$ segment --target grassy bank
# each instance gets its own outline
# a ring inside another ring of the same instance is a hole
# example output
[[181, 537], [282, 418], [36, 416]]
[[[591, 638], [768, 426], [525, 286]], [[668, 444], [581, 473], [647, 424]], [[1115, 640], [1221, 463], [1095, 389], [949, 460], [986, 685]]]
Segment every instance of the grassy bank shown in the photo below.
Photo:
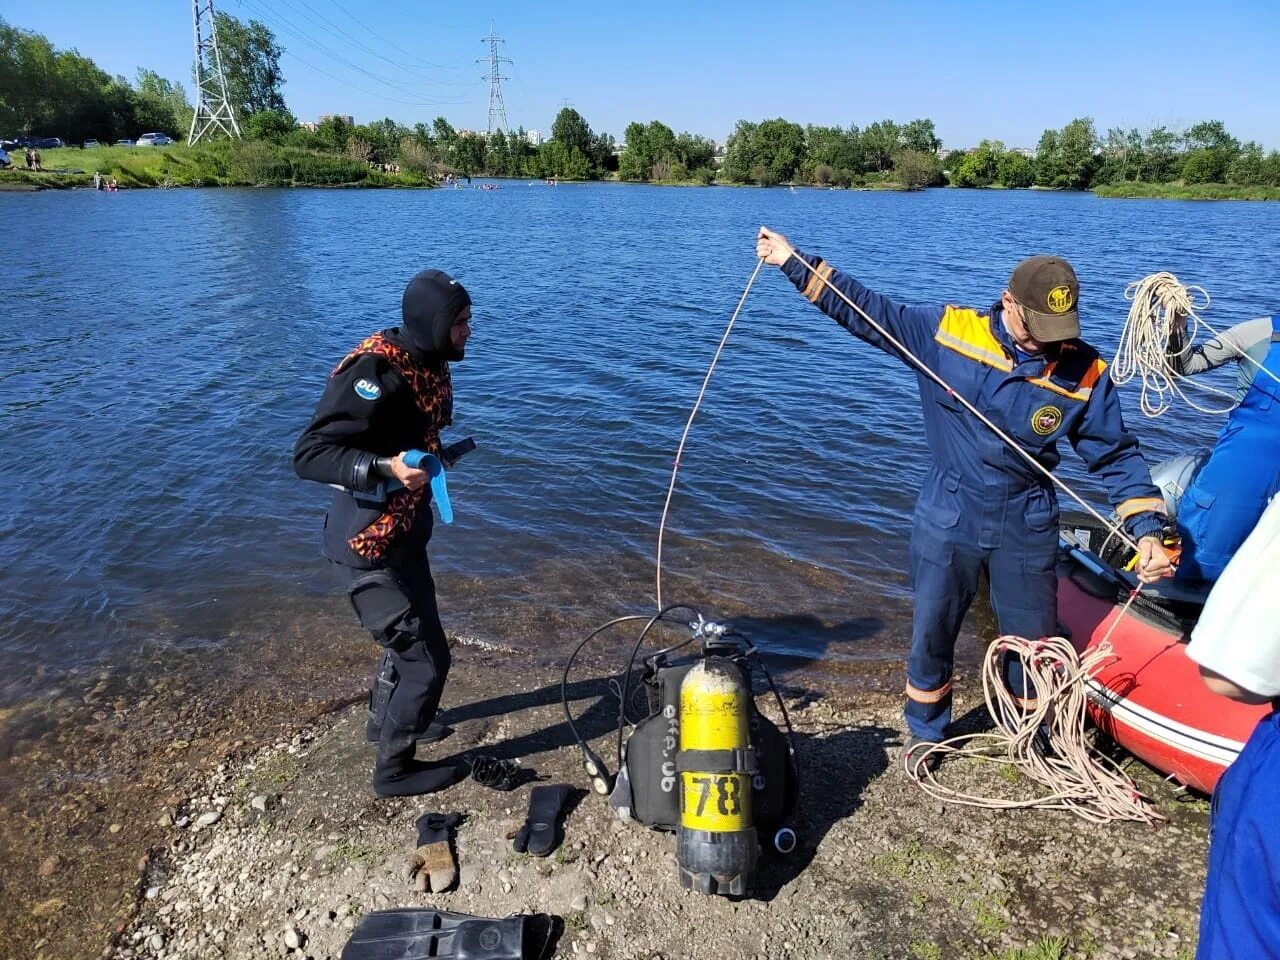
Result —
[[1141, 183], [1125, 182], [1094, 187], [1095, 196], [1106, 198], [1141, 198], [1195, 200], [1280, 200], [1280, 187], [1256, 185], [1237, 185], [1214, 183], [1205, 184]]
[[0, 173], [0, 186], [11, 182], [53, 187], [91, 186], [95, 170], [105, 178], [114, 177], [122, 188], [209, 186], [431, 186], [434, 182], [418, 172], [384, 173], [343, 155], [316, 152], [257, 141], [205, 143], [190, 147], [176, 144], [166, 147], [103, 147], [88, 149], [58, 149], [41, 151], [43, 173], [27, 172], [20, 153], [12, 154], [16, 167]]

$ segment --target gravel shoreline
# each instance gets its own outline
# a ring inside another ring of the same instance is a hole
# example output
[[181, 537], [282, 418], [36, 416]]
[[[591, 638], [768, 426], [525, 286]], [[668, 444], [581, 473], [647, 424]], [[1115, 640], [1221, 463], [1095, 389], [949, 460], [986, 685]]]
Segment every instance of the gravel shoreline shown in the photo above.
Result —
[[[136, 913], [102, 955], [122, 960], [161, 958], [337, 958], [360, 914], [390, 907], [421, 905], [497, 918], [514, 912], [549, 912], [564, 919], [556, 957], [673, 958], [706, 953], [759, 958], [846, 957], [880, 960], [1051, 960], [1095, 958], [1192, 958], [1207, 839], [1207, 803], [1182, 795], [1134, 761], [1129, 768], [1169, 821], [1154, 828], [1136, 824], [1095, 827], [1062, 813], [988, 811], [942, 805], [921, 793], [894, 762], [902, 734], [898, 698], [871, 692], [848, 704], [787, 687], [805, 784], [796, 823], [801, 845], [789, 856], [763, 859], [754, 897], [737, 903], [682, 891], [675, 873], [674, 837], [620, 822], [600, 799], [586, 795], [567, 818], [565, 845], [546, 860], [513, 853], [508, 836], [523, 819], [529, 786], [502, 795], [468, 782], [431, 797], [378, 801], [368, 788], [373, 748], [363, 742], [363, 709], [347, 707], [237, 762], [226, 762], [170, 812], [165, 845], [153, 851], [138, 885]], [[444, 703], [456, 735], [435, 749], [446, 755], [484, 745], [486, 751], [519, 758], [550, 781], [586, 786], [559, 707], [559, 674], [548, 664], [531, 664], [512, 690], [509, 653], [459, 646]], [[444, 894], [414, 894], [401, 877], [416, 837], [413, 822], [425, 810], [463, 812], [456, 842], [461, 879]], [[944, 775], [973, 790], [1010, 789], [992, 765], [958, 763]], [[602, 682], [575, 684], [578, 714], [609, 698]], [[976, 691], [961, 683], [957, 713], [974, 708]]]

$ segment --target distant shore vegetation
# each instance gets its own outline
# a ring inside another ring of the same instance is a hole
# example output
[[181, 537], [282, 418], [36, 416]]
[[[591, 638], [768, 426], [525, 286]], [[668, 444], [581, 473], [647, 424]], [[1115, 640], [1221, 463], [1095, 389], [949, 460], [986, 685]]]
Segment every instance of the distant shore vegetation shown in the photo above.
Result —
[[0, 173], [0, 185], [82, 186], [96, 171], [126, 187], [244, 185], [431, 186], [450, 176], [572, 180], [608, 179], [642, 183], [693, 185], [718, 184], [912, 190], [928, 187], [1093, 190], [1098, 196], [1192, 199], [1280, 199], [1280, 153], [1233, 137], [1220, 121], [1208, 120], [1182, 130], [1113, 128], [1100, 136], [1091, 118], [1077, 118], [1059, 129], [1046, 129], [1035, 148], [1010, 148], [993, 139], [967, 149], [945, 150], [931, 119], [875, 121], [863, 127], [804, 126], [786, 119], [740, 120], [724, 144], [694, 133], [677, 132], [659, 120], [629, 123], [619, 145], [611, 135], [593, 131], [585, 117], [569, 106], [559, 110], [546, 140], [521, 129], [491, 133], [456, 129], [444, 116], [407, 126], [388, 119], [357, 125], [337, 116], [301, 125], [286, 106], [279, 60], [283, 50], [269, 26], [220, 12], [216, 15], [230, 95], [245, 139], [153, 148], [110, 146], [152, 131], [185, 141], [193, 110], [183, 86], [142, 68], [133, 81], [108, 74], [75, 50], [58, 50], [45, 36], [0, 22], [0, 138], [60, 137], [75, 145], [96, 140], [98, 150], [41, 150], [45, 172], [27, 172], [20, 149], [13, 153], [14, 168]]

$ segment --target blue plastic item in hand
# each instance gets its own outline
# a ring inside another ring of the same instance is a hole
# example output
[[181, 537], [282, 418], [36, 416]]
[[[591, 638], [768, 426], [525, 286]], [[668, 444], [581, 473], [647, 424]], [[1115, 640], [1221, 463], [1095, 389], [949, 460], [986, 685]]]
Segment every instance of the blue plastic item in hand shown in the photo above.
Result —
[[404, 453], [403, 460], [406, 466], [415, 469], [425, 469], [429, 474], [432, 494], [442, 521], [447, 524], [452, 524], [454, 517], [448, 493], [444, 467], [441, 461], [433, 454], [418, 450], [411, 450]]

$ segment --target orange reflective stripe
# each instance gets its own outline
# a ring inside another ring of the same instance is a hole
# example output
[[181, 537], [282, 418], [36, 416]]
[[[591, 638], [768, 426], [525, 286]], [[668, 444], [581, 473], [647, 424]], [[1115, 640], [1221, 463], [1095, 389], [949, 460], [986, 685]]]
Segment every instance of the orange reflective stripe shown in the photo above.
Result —
[[946, 306], [935, 336], [935, 342], [973, 360], [1006, 371], [1013, 370], [1012, 361], [1005, 352], [1003, 347], [991, 331], [989, 318], [971, 309]]
[[1050, 381], [1050, 377], [1056, 368], [1057, 362], [1055, 361], [1049, 363], [1041, 377], [1029, 379], [1028, 382], [1057, 394], [1073, 399], [1087, 401], [1090, 397], [1094, 387], [1100, 379], [1107, 366], [1105, 362], [1099, 358], [1094, 360], [1073, 391]]
[[938, 703], [950, 694], [952, 689], [952, 681], [949, 680], [936, 690], [928, 691], [916, 687], [908, 680], [905, 689], [906, 696], [913, 701], [924, 704], [931, 704]]
[[1038, 697], [1022, 698], [1010, 693], [1011, 698], [1015, 704], [1024, 710], [1034, 710], [1038, 705]]
[[812, 273], [802, 295], [815, 304], [826, 286], [823, 281], [829, 279], [833, 271], [832, 267], [824, 261], [820, 261]]
[[1079, 389], [1087, 389], [1091, 391], [1100, 379], [1107, 367], [1106, 362], [1100, 358], [1096, 358], [1089, 369], [1082, 378], [1079, 385]]
[[1052, 382], [1046, 377], [1029, 378], [1027, 382], [1059, 395], [1072, 399], [1087, 401], [1091, 394], [1091, 389], [1079, 389], [1072, 391]]
[[1117, 514], [1122, 520], [1141, 513], [1151, 512], [1165, 515], [1167, 511], [1164, 498], [1133, 498], [1122, 502], [1116, 509]]

